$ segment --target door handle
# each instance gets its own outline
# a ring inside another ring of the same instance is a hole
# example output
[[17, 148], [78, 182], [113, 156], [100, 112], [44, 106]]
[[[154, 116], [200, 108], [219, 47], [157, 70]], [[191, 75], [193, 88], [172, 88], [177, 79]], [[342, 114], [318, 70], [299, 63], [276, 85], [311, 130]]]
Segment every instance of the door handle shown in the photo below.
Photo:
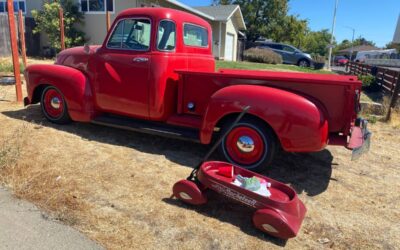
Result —
[[133, 60], [133, 62], [140, 62], [138, 63], [143, 62], [147, 62], [149, 59], [145, 57], [135, 57]]

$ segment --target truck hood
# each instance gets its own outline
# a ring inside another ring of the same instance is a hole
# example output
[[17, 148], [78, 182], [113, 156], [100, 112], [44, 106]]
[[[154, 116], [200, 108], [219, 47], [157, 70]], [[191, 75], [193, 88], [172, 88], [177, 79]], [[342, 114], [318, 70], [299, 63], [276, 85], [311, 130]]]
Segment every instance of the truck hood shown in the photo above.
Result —
[[68, 66], [77, 69], [86, 71], [88, 62], [90, 57], [96, 52], [99, 47], [102, 47], [99, 45], [94, 45], [90, 46], [84, 46], [76, 47], [64, 50], [60, 52], [57, 56], [57, 58], [55, 64], [60, 65]]

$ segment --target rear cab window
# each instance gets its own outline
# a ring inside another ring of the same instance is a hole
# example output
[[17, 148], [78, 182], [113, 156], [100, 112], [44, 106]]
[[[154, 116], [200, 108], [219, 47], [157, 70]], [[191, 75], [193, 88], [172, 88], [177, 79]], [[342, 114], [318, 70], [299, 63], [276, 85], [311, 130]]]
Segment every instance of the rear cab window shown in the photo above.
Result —
[[208, 30], [204, 27], [192, 24], [185, 23], [184, 25], [183, 36], [184, 43], [186, 46], [203, 47], [203, 48], [208, 47]]
[[176, 25], [173, 21], [169, 20], [163, 20], [159, 22], [157, 38], [157, 49], [161, 51], [174, 51], [176, 46]]

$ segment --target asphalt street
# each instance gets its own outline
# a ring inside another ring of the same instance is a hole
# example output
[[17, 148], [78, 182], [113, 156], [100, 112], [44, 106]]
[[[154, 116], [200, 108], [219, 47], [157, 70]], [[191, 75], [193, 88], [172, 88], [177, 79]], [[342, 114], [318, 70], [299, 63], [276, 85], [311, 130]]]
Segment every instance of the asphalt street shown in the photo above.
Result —
[[6, 189], [0, 186], [0, 249], [60, 249], [104, 249], [96, 243], [88, 239], [77, 231], [67, 226], [48, 218], [41, 213], [36, 206], [28, 202], [14, 198]]

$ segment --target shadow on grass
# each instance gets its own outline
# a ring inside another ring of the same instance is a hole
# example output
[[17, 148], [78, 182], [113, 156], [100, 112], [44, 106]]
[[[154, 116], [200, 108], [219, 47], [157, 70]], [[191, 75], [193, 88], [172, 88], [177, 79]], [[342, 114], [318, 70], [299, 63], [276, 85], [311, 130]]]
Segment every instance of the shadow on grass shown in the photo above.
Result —
[[186, 209], [192, 210], [204, 216], [216, 219], [222, 222], [225, 222], [237, 226], [243, 232], [251, 236], [256, 237], [259, 239], [268, 241], [276, 245], [284, 247], [288, 241], [286, 240], [280, 239], [266, 234], [260, 231], [253, 226], [252, 219], [253, 214], [255, 210], [240, 204], [232, 201], [209, 190], [205, 192], [209, 201], [205, 204], [197, 206], [187, 204], [175, 198], [164, 198], [163, 201], [168, 204]]
[[[143, 152], [152, 154], [163, 155], [171, 161], [190, 168], [194, 168], [202, 159], [210, 147], [200, 144], [128, 131], [95, 125], [88, 123], [73, 123], [66, 125], [59, 125], [48, 122], [41, 113], [39, 105], [31, 105], [26, 108], [14, 111], [4, 111], [3, 114], [11, 118], [27, 121], [36, 124], [35, 128], [39, 128], [43, 126], [74, 134], [84, 139], [114, 145], [128, 147]], [[289, 184], [299, 193], [305, 192], [310, 196], [318, 195], [327, 189], [331, 177], [332, 169], [332, 156], [329, 151], [325, 150], [316, 153], [302, 154], [281, 153], [277, 156], [272, 165], [264, 174], [281, 182]], [[221, 158], [215, 153], [210, 160], [216, 160]], [[189, 176], [190, 170], [187, 171]]]

